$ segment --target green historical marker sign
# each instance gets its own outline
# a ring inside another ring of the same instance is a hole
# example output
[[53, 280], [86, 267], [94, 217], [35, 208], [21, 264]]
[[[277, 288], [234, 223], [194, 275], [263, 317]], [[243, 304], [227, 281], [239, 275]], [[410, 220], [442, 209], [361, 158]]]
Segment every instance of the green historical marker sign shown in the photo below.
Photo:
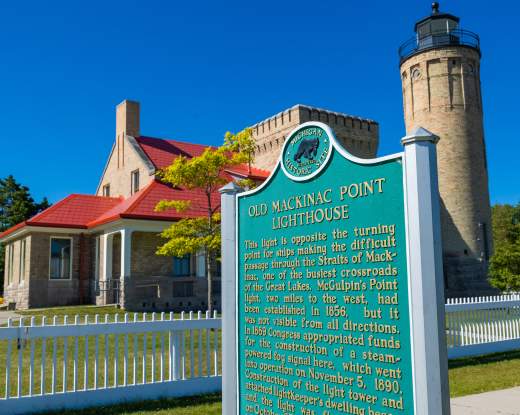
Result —
[[282, 153], [281, 166], [263, 187], [238, 198], [238, 342], [239, 400], [240, 414], [413, 414], [412, 360], [408, 293], [408, 280], [402, 158], [398, 156], [376, 162], [352, 161], [332, 146], [333, 134], [327, 127], [313, 125], [299, 127], [287, 140]]
[[[285, 142], [278, 165], [266, 182], [257, 189], [243, 193], [231, 185], [223, 189], [223, 302], [237, 308], [223, 309], [223, 410], [226, 415], [272, 415], [276, 414], [329, 415], [343, 414], [378, 415], [440, 415], [449, 412], [446, 375], [442, 306], [442, 280], [438, 241], [438, 210], [435, 169], [435, 137], [423, 129], [402, 140], [406, 152], [371, 160], [359, 159], [347, 153], [337, 142], [331, 129], [325, 124], [312, 122], [303, 124], [293, 131]], [[237, 273], [226, 278], [233, 267]]]

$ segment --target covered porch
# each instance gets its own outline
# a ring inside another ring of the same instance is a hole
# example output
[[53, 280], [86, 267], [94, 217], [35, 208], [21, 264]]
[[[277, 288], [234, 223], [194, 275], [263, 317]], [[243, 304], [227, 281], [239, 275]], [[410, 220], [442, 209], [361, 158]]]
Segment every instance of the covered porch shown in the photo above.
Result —
[[[95, 275], [92, 291], [92, 297], [96, 305], [116, 304], [129, 311], [207, 310], [208, 306], [207, 301], [207, 285], [205, 256], [203, 252], [182, 258], [155, 255], [156, 249], [162, 241], [159, 235], [162, 230], [168, 226], [168, 222], [150, 221], [123, 220], [95, 235]], [[213, 296], [213, 307], [220, 309], [220, 267], [214, 263]]]

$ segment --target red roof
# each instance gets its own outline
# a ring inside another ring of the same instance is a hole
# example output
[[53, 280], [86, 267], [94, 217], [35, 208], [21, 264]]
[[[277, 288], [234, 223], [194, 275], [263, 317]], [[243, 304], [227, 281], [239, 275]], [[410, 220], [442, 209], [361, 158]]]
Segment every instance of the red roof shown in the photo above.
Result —
[[20, 223], [0, 234], [0, 238], [5, 236], [24, 226], [58, 227], [86, 229], [88, 223], [122, 202], [123, 198], [115, 198], [87, 195], [72, 194], [64, 199], [26, 221]]
[[211, 147], [207, 145], [195, 144], [172, 140], [141, 136], [136, 138], [136, 140], [155, 167], [161, 169], [170, 165], [177, 156], [182, 155], [189, 158], [198, 156], [202, 154], [206, 148]]
[[[189, 158], [198, 156], [202, 154], [206, 148], [215, 148], [211, 146], [184, 142], [174, 140], [164, 139], [142, 136], [136, 138], [137, 143], [139, 144], [146, 155], [152, 163], [157, 169], [161, 169], [170, 165], [177, 156], [182, 155]], [[246, 164], [231, 167], [225, 171], [241, 177], [248, 177], [252, 179], [256, 179], [265, 180], [271, 172], [264, 170], [253, 167], [250, 170]]]
[[[65, 228], [88, 229], [120, 219], [140, 219], [173, 221], [188, 217], [200, 217], [206, 215], [206, 196], [201, 190], [177, 189], [156, 180], [154, 180], [140, 191], [127, 199], [85, 195], [71, 195], [30, 219], [14, 226], [0, 234], [0, 239], [25, 226], [37, 226]], [[162, 200], [187, 200], [191, 201], [190, 207], [185, 212], [177, 212], [174, 208], [163, 212], [155, 212], [155, 206]], [[220, 207], [220, 194], [216, 191], [212, 196], [212, 207], [217, 211]]]
[[[206, 215], [206, 195], [200, 190], [177, 189], [153, 179], [149, 185], [134, 195], [100, 216], [88, 224], [88, 227], [93, 227], [122, 218], [160, 220], [165, 220], [172, 221], [189, 217], [200, 217]], [[155, 206], [162, 200], [187, 200], [191, 201], [190, 206], [185, 212], [178, 212], [174, 209], [170, 209], [162, 212], [155, 212]], [[220, 206], [220, 195], [216, 191], [212, 196], [212, 208], [218, 210]]]
[[241, 164], [229, 168], [225, 170], [227, 173], [244, 178], [249, 178], [255, 180], [265, 180], [270, 175], [269, 171], [252, 167], [249, 168], [246, 164]]
[[[14, 226], [0, 234], [0, 239], [25, 226], [39, 226], [84, 229], [93, 228], [102, 224], [124, 218], [173, 221], [188, 217], [198, 217], [206, 215], [206, 196], [200, 189], [193, 190], [174, 188], [155, 179], [145, 187], [128, 199], [75, 194], [71, 195], [30, 219]], [[170, 165], [177, 156], [183, 155], [189, 158], [200, 155], [209, 146], [142, 136], [135, 139], [156, 168], [160, 169]], [[227, 179], [231, 180], [230, 175], [257, 180], [265, 180], [269, 175], [268, 171], [241, 165], [226, 169], [225, 174]], [[161, 212], [155, 212], [155, 207], [160, 200], [187, 200], [191, 201], [190, 207], [184, 212], [178, 212], [174, 209]], [[220, 209], [220, 194], [216, 191], [212, 196], [212, 204], [214, 209]]]

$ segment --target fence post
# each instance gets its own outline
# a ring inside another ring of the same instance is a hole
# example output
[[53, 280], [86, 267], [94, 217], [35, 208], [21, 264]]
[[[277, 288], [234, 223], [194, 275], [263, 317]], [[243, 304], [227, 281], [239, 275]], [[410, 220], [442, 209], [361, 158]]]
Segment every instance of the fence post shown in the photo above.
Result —
[[401, 140], [404, 147], [405, 175], [410, 281], [412, 337], [412, 346], [414, 361], [414, 372], [416, 388], [416, 414], [445, 415], [450, 414], [449, 389], [447, 371], [447, 351], [446, 346], [441, 237], [440, 228], [440, 211], [437, 176], [436, 153], [437, 136], [422, 128], [418, 128]]
[[[236, 195], [244, 190], [232, 182], [220, 189], [221, 197], [222, 227], [222, 256], [223, 260], [222, 267], [222, 295], [225, 300], [221, 302], [222, 306], [222, 366], [223, 370], [222, 383], [222, 415], [237, 415], [237, 371], [236, 306], [236, 250]], [[219, 338], [216, 334], [215, 341]]]

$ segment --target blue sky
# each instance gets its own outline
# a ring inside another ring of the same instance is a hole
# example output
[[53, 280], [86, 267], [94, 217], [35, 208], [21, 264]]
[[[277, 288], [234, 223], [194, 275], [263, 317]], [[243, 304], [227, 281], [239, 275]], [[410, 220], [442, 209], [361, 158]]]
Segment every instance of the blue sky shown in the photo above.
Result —
[[[399, 151], [404, 129], [397, 51], [398, 45], [413, 35], [414, 21], [430, 13], [430, 2], [413, 0], [399, 1], [225, 1], [111, 1], [1, 2], [0, 10], [0, 178], [10, 174], [29, 187], [37, 199], [45, 195], [54, 202], [70, 193], [93, 193], [113, 142], [115, 126], [115, 105], [126, 98], [141, 101], [141, 130], [143, 134], [211, 144], [219, 144], [226, 130], [236, 131], [295, 104], [300, 103], [374, 119], [380, 123], [380, 155]], [[483, 58], [481, 67], [492, 203], [520, 202], [520, 174], [516, 124], [520, 115], [518, 108], [520, 62], [518, 24], [520, 4], [511, 0], [496, 2], [450, 0], [441, 2], [441, 9], [460, 16], [462, 27], [478, 32], [482, 39]]]

